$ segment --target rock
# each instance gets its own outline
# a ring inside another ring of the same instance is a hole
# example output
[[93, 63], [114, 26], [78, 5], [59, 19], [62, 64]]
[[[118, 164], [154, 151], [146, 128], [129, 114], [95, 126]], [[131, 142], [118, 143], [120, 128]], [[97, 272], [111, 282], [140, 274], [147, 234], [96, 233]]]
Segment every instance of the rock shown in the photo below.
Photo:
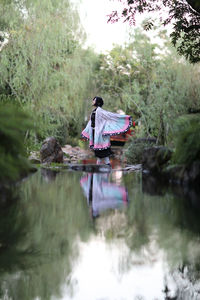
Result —
[[162, 169], [165, 164], [170, 160], [172, 153], [172, 151], [166, 147], [162, 146], [155, 146], [151, 147], [145, 148], [143, 153], [142, 160], [143, 168], [148, 170], [153, 173], [157, 172], [161, 172]]
[[196, 161], [191, 164], [192, 165], [187, 166], [183, 165], [178, 165], [170, 166], [165, 169], [163, 174], [167, 177], [169, 181], [177, 183], [192, 183], [198, 185], [199, 185], [200, 179], [200, 162], [198, 161]]
[[184, 169], [185, 169], [183, 165], [171, 165], [167, 167], [166, 167], [163, 173], [163, 174], [167, 179], [168, 177], [169, 182], [180, 183], [181, 183], [184, 173]]
[[81, 147], [75, 146], [77, 147], [73, 147], [70, 145], [65, 145], [62, 149], [64, 153], [64, 155], [72, 160], [78, 160], [85, 159], [91, 157], [95, 156], [94, 155], [92, 151], [90, 150], [86, 150], [79, 148]]
[[66, 145], [62, 148], [64, 152], [64, 149], [68, 150], [73, 148], [72, 147], [72, 146], [68, 144]]
[[40, 164], [40, 161], [39, 154], [40, 156], [39, 152], [31, 152], [29, 158], [28, 158], [31, 163], [34, 164]]
[[200, 161], [197, 161], [193, 162], [191, 166], [188, 169], [188, 173], [190, 181], [192, 181], [198, 183], [200, 182]]
[[71, 162], [72, 161], [68, 158], [64, 158], [63, 162], [66, 163], [66, 164]]
[[54, 162], [59, 163], [63, 163], [63, 152], [61, 147], [55, 137], [49, 137], [44, 140], [44, 141], [41, 148], [40, 153], [41, 162], [44, 163], [50, 163]]
[[73, 150], [77, 151], [81, 151], [82, 149], [79, 147], [77, 146], [73, 148], [75, 149]]
[[64, 158], [70, 158], [70, 155], [67, 153], [66, 153], [63, 151]]

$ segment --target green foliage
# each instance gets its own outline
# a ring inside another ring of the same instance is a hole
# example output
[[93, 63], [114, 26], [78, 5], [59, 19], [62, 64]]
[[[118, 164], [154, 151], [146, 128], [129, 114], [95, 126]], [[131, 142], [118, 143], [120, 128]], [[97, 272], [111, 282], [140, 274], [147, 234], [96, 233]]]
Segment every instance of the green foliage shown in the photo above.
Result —
[[[92, 86], [91, 76], [97, 60], [96, 55], [91, 49], [85, 50], [81, 47], [86, 37], [80, 25], [78, 13], [71, 4], [69, 0], [28, 0], [8, 1], [0, 0], [0, 21], [1, 41], [6, 42], [0, 51], [0, 90], [1, 118], [0, 123], [2, 136], [0, 150], [1, 155], [0, 162], [1, 172], [0, 179], [17, 179], [21, 173], [27, 169], [28, 165], [24, 157], [25, 153], [24, 142], [28, 152], [39, 149], [43, 140], [48, 136], [55, 136], [62, 145], [68, 142], [78, 145], [77, 137], [80, 133], [85, 116], [84, 100], [90, 95]], [[7, 103], [20, 106], [21, 110], [16, 112], [14, 107], [2, 107]], [[37, 131], [30, 129], [37, 127]]]
[[124, 152], [124, 157], [125, 155], [128, 164], [135, 164], [142, 163], [142, 156], [145, 148], [148, 147], [152, 146], [153, 144], [146, 141], [141, 140], [133, 138], [131, 138], [128, 143], [127, 142], [126, 148]]
[[[74, 124], [76, 133], [81, 131], [81, 124], [84, 119], [84, 114], [83, 99], [88, 98], [88, 89], [91, 84], [90, 80], [95, 59], [95, 55], [89, 50], [83, 50], [81, 46], [85, 38], [84, 33], [79, 23], [79, 18], [77, 12], [72, 6], [68, 0], [57, 1], [47, 0], [41, 1], [20, 1], [25, 15], [22, 14], [20, 21], [15, 23], [15, 17], [7, 19], [7, 25], [6, 30], [9, 36], [8, 42], [3, 48], [0, 54], [0, 72], [1, 76], [0, 85], [0, 98], [2, 99], [5, 95], [11, 97], [15, 97], [24, 110], [29, 112], [33, 118], [34, 123], [38, 125], [39, 131], [37, 135], [29, 136], [32, 143], [39, 143], [49, 135], [57, 137], [62, 144], [66, 143], [67, 136], [71, 135], [71, 124]], [[15, 10], [19, 12], [19, 6], [16, 6], [15, 1], [5, 6], [0, 7], [2, 13], [4, 9], [7, 14], [11, 13], [11, 9], [15, 4]]]
[[30, 166], [26, 158], [26, 150], [24, 145], [25, 135], [28, 130], [32, 128], [30, 117], [21, 110], [17, 109], [15, 106], [5, 105], [0, 105], [0, 171], [0, 181], [9, 180], [14, 180], [18, 179], [21, 174], [27, 171]]
[[174, 132], [175, 144], [175, 152], [173, 158], [174, 162], [180, 164], [190, 165], [192, 162], [196, 161], [200, 161], [200, 115], [198, 114], [194, 115], [190, 114], [192, 115], [183, 116], [177, 120]]
[[140, 136], [155, 136], [160, 144], [170, 143], [172, 135], [174, 120], [181, 115], [192, 109], [200, 109], [200, 93], [198, 65], [193, 66], [178, 57], [175, 50], [170, 44], [165, 32], [158, 32], [164, 46], [159, 46], [153, 43], [141, 30], [137, 29], [130, 38], [130, 43], [124, 47], [117, 46], [111, 50], [108, 56], [104, 55], [101, 56], [97, 75], [97, 84], [99, 91], [102, 91], [101, 95], [106, 99], [106, 103], [108, 108], [116, 111], [120, 109], [133, 116], [140, 123], [139, 130]]
[[[121, 17], [124, 21], [128, 21], [131, 25], [135, 25], [136, 21], [134, 16], [139, 13], [150, 13], [150, 18], [146, 22], [144, 26], [145, 30], [149, 30], [152, 29], [156, 19], [151, 13], [155, 11], [160, 11], [164, 10], [166, 12], [160, 16], [161, 24], [165, 26], [167, 24], [172, 23], [173, 27], [171, 35], [171, 41], [174, 46], [178, 45], [177, 46], [177, 50], [179, 54], [183, 55], [192, 63], [196, 63], [200, 61], [200, 41], [199, 37], [200, 31], [200, 26], [199, 1], [195, 0], [196, 1], [190, 0], [186, 1], [182, 0], [177, 1], [171, 0], [161, 0], [163, 1], [155, 0], [144, 1], [136, 0], [126, 0], [126, 7], [122, 8], [120, 15], [118, 11], [113, 11], [109, 16], [109, 22], [117, 22]], [[123, 2], [122, 0], [118, 1]]]

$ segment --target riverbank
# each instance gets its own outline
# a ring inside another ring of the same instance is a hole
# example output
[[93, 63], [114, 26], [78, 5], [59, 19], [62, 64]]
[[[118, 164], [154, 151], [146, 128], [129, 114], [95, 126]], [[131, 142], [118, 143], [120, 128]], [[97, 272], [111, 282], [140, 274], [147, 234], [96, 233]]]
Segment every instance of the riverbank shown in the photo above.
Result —
[[[111, 163], [112, 169], [120, 169], [124, 171], [133, 171], [141, 169], [144, 173], [148, 173], [155, 177], [158, 177], [161, 181], [178, 184], [191, 184], [196, 185], [200, 178], [200, 162], [194, 162], [188, 166], [184, 165], [175, 165], [171, 163], [172, 152], [169, 148], [162, 146], [155, 146], [145, 144], [145, 146], [140, 148], [140, 153], [136, 155], [138, 148], [132, 149], [133, 155], [135, 155], [133, 164], [129, 163], [130, 151], [127, 156], [127, 148], [119, 147], [112, 147], [113, 154], [111, 157]], [[50, 145], [45, 146], [45, 161], [44, 159], [44, 155], [41, 151], [30, 153], [29, 161], [36, 166], [40, 163], [43, 168], [54, 169], [63, 169], [70, 168], [74, 170], [93, 172], [103, 171], [105, 166], [96, 166], [96, 159], [92, 150], [88, 149], [84, 149], [78, 146], [74, 147], [68, 144], [61, 147], [57, 144], [53, 150], [51, 143], [51, 141], [47, 139]], [[57, 159], [58, 146], [60, 155], [58, 162]], [[133, 144], [137, 146], [136, 140]]]
[[143, 174], [148, 174], [149, 178], [154, 178], [154, 181], [161, 185], [175, 185], [186, 186], [191, 185], [193, 189], [198, 189], [198, 183], [200, 180], [200, 161], [195, 161], [188, 165], [180, 164], [174, 164], [172, 159], [173, 151], [167, 147], [163, 146], [157, 146], [154, 139], [134, 139], [125, 147], [112, 147], [113, 154], [110, 158], [111, 164], [111, 168], [103, 164], [101, 165], [96, 165], [96, 159], [92, 150], [88, 149], [84, 149], [78, 146], [74, 147], [68, 144], [61, 147], [54, 137], [50, 137], [45, 139], [42, 145], [40, 152], [32, 152], [29, 158], [30, 162], [43, 168], [48, 169], [55, 170], [70, 169], [75, 171], [92, 172], [108, 172], [119, 171], [128, 172], [141, 170]]

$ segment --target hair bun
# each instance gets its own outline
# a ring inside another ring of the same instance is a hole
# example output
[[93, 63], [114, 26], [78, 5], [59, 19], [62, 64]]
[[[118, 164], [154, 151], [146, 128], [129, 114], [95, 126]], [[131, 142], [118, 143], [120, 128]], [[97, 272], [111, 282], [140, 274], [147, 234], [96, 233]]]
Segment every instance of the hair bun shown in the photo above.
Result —
[[104, 103], [103, 99], [100, 97], [96, 96], [96, 98], [95, 96], [93, 100], [95, 100], [95, 106], [98, 107], [102, 107]]

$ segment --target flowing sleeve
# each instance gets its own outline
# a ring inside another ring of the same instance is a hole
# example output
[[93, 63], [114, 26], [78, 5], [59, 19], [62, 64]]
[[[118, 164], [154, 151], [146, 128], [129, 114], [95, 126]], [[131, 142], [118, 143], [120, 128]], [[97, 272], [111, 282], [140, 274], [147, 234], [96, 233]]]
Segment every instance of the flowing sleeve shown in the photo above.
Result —
[[88, 140], [89, 140], [90, 136], [89, 138], [90, 134], [91, 121], [90, 119], [87, 125], [84, 130], [83, 130], [81, 134], [82, 138], [84, 138]]
[[128, 115], [123, 115], [115, 113], [110, 112], [102, 109], [98, 109], [97, 111], [99, 114], [101, 119], [104, 120], [105, 124], [103, 130], [103, 136], [109, 135], [107, 136], [117, 135], [125, 132], [128, 131], [132, 124], [132, 117]]

